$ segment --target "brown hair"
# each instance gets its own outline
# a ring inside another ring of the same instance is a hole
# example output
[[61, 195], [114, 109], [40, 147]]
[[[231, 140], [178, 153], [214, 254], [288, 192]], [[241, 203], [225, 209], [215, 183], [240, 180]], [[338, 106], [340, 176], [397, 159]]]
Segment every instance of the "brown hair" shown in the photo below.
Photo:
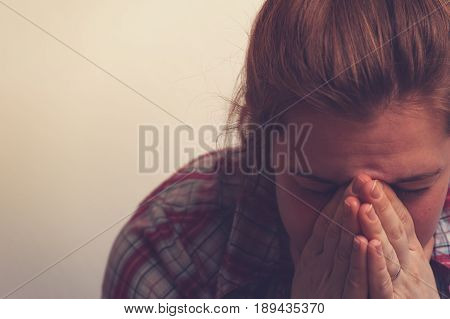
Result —
[[[260, 150], [267, 135], [249, 134], [249, 127], [255, 124], [262, 126], [279, 121], [284, 112], [291, 107], [311, 107], [338, 115], [367, 120], [373, 118], [382, 109], [400, 107], [412, 110], [425, 107], [440, 114], [446, 114], [449, 120], [448, 57], [449, 16], [446, 0], [288, 0], [266, 0], [258, 13], [251, 30], [245, 64], [240, 74], [240, 81], [231, 103], [231, 108], [227, 123], [227, 143], [234, 131], [238, 133], [241, 150], [247, 159], [252, 156], [256, 165], [271, 152], [260, 154], [253, 152]], [[447, 127], [447, 133], [450, 129], [450, 120]]]

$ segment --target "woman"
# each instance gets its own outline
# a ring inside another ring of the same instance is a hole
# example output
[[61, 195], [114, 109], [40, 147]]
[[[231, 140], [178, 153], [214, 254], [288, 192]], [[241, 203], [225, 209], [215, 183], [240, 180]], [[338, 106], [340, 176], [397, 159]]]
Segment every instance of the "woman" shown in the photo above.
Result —
[[448, 45], [449, 18], [446, 4], [439, 0], [318, 1], [312, 0], [275, 1], [264, 2], [253, 24], [241, 86], [233, 101], [229, 119], [230, 134], [237, 130], [241, 139], [239, 147], [222, 150], [201, 156], [181, 169], [145, 198], [117, 237], [110, 254], [103, 284], [103, 297], [112, 298], [447, 298], [449, 294], [450, 245], [449, 240], [450, 192], [450, 129], [448, 75]]

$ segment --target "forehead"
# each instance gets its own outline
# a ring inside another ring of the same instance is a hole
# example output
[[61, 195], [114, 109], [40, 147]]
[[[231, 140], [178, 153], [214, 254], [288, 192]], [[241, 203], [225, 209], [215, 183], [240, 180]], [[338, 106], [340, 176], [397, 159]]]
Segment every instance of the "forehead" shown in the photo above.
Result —
[[[448, 151], [449, 139], [445, 131], [445, 120], [426, 112], [410, 114], [387, 111], [378, 115], [369, 122], [365, 122], [341, 118], [331, 114], [327, 114], [312, 110], [293, 110], [288, 117], [288, 124], [298, 127], [305, 123], [312, 123], [312, 129], [302, 149], [308, 161], [313, 172], [337, 181], [346, 180], [360, 172], [369, 173], [372, 177], [389, 181], [423, 171], [431, 171], [445, 165], [448, 161]], [[300, 151], [297, 146], [296, 151]]]

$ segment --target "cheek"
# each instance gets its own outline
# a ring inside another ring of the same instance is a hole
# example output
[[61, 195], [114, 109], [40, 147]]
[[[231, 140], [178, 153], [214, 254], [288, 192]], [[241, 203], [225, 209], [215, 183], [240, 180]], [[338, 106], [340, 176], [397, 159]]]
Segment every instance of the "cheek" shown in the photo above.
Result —
[[[307, 191], [300, 189], [296, 183], [281, 175], [276, 176], [277, 183], [281, 187], [276, 187], [276, 191], [278, 206], [283, 224], [290, 238], [295, 244], [298, 249], [302, 250], [311, 234], [315, 222], [318, 216], [318, 211], [326, 204], [329, 199], [328, 196], [324, 196], [312, 194]], [[289, 190], [289, 193], [284, 190], [285, 189]]]
[[447, 192], [447, 187], [446, 189], [431, 192], [416, 198], [400, 198], [403, 202], [410, 213], [414, 222], [416, 234], [422, 245], [426, 244], [433, 235], [436, 230], [438, 221], [440, 217]]

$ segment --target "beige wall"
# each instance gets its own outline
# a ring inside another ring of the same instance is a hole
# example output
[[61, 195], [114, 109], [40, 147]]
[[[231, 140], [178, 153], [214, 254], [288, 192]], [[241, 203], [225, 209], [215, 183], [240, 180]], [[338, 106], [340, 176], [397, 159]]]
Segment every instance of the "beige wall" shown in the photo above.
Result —
[[[134, 210], [139, 201], [169, 173], [142, 174], [138, 172], [138, 126], [142, 124], [175, 125], [179, 123], [54, 39], [0, 4], [0, 143], [1, 147], [0, 166], [0, 237], [0, 296], [4, 296], [85, 243]], [[5, 2], [26, 17], [125, 82], [194, 128], [204, 124], [220, 125], [224, 120], [227, 105], [218, 95], [230, 96], [235, 80], [243, 61], [250, 24], [262, 1], [254, 0], [213, 1], [201, 0], [172, 1], [64, 0], [10, 0]], [[100, 296], [100, 287], [107, 255], [113, 240], [123, 223], [122, 221], [13, 294], [11, 298], [96, 298]]]

